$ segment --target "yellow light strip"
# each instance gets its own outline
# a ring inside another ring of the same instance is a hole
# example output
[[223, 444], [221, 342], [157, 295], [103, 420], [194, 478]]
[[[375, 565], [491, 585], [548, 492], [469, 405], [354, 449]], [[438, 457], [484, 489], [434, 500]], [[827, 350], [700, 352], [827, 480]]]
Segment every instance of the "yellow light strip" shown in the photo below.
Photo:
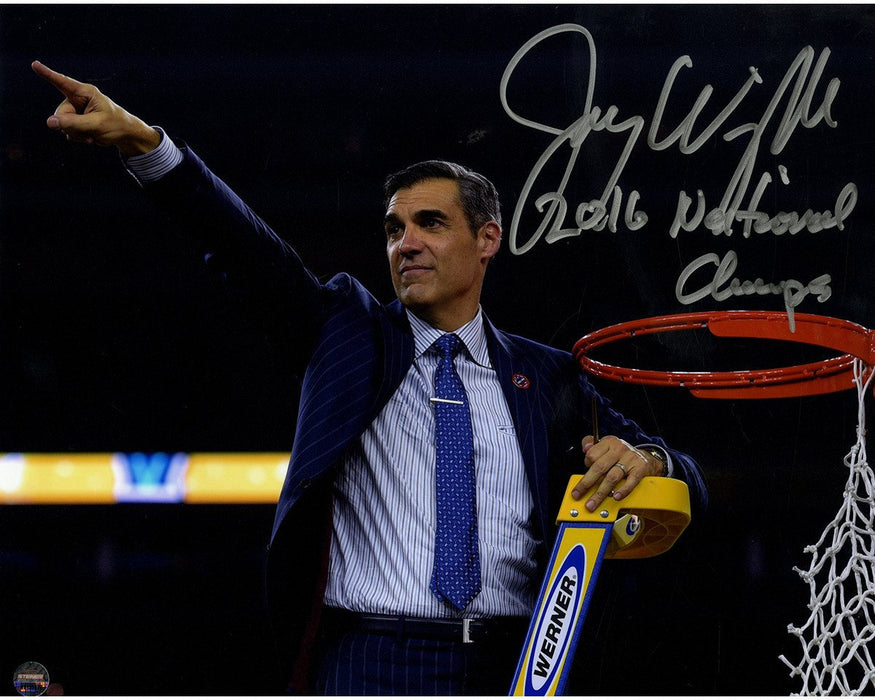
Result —
[[276, 503], [284, 480], [289, 458], [289, 454], [277, 453], [239, 454], [208, 453], [190, 455], [185, 481], [185, 500], [189, 503], [256, 503], [265, 502]]
[[11, 454], [0, 457], [0, 499], [7, 504], [52, 504], [56, 503], [79, 504], [93, 503], [98, 504], [115, 502], [114, 488], [115, 480], [111, 464], [112, 454]]
[[171, 455], [138, 455], [139, 461], [125, 453], [0, 453], [0, 504], [108, 504], [120, 502], [172, 502], [200, 504], [275, 503], [280, 493], [289, 457], [287, 453], [179, 453]]

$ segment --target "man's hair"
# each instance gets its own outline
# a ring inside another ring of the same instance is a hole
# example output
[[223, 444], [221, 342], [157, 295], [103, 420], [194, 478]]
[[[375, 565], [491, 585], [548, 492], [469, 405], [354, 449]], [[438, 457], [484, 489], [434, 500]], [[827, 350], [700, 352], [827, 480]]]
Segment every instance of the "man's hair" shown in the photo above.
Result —
[[461, 206], [473, 234], [490, 221], [494, 221], [501, 225], [500, 203], [498, 193], [494, 185], [485, 177], [463, 166], [451, 162], [439, 160], [428, 160], [410, 166], [388, 176], [384, 184], [384, 206], [388, 207], [390, 200], [398, 190], [408, 188], [429, 179], [450, 179], [458, 184]]

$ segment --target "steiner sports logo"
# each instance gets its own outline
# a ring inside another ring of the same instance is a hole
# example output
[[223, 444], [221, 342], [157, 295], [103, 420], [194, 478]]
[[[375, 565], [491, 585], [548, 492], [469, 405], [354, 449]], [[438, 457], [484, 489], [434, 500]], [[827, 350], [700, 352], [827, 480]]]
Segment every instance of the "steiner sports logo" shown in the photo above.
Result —
[[526, 695], [542, 695], [548, 692], [557, 674], [564, 665], [580, 611], [579, 602], [585, 587], [586, 551], [582, 544], [577, 544], [567, 554], [559, 566], [546, 602], [541, 611], [530, 649], [526, 677]]

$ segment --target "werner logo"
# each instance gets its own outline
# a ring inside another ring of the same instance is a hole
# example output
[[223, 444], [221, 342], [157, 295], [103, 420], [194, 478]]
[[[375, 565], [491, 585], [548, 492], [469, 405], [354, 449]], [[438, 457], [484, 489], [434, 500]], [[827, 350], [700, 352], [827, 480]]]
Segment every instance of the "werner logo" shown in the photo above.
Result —
[[565, 661], [579, 612], [579, 602], [584, 588], [586, 564], [586, 550], [579, 543], [570, 550], [563, 561], [555, 568], [557, 572], [538, 621], [529, 656], [526, 683], [526, 694], [542, 694], [548, 690]]

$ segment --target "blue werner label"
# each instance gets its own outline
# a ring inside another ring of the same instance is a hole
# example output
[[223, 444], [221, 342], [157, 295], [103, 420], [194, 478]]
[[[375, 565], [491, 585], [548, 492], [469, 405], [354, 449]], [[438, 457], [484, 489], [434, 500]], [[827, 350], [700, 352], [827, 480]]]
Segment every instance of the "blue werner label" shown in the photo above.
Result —
[[527, 666], [526, 683], [526, 695], [545, 694], [562, 668], [569, 650], [580, 609], [580, 599], [585, 588], [586, 566], [586, 549], [579, 544], [574, 546], [556, 568], [556, 574], [536, 626]]

